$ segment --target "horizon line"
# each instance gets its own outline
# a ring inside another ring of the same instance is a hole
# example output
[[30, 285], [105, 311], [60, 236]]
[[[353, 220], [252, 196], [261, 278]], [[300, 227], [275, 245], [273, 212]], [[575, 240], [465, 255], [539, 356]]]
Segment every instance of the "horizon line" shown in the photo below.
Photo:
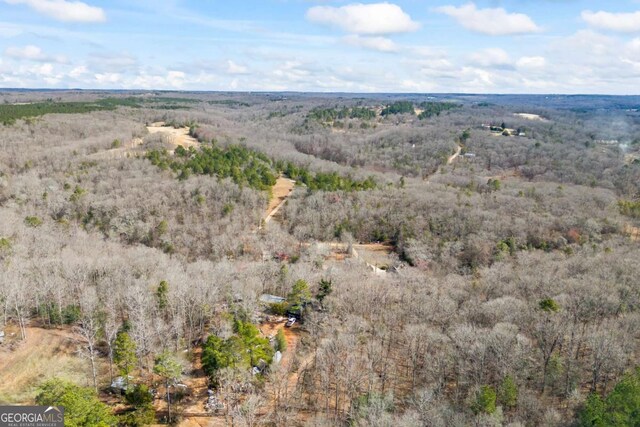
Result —
[[37, 92], [134, 92], [172, 92], [202, 94], [228, 93], [229, 94], [299, 94], [330, 95], [389, 95], [408, 96], [412, 95], [416, 96], [443, 95], [466, 96], [587, 96], [602, 97], [606, 96], [617, 97], [639, 97], [640, 93], [636, 94], [590, 93], [541, 93], [507, 92], [503, 93], [481, 92], [356, 92], [334, 91], [315, 91], [279, 90], [270, 91], [266, 90], [262, 91], [242, 90], [217, 90], [195, 89], [119, 89], [89, 88], [18, 88], [9, 87], [5, 88], [0, 88], [0, 92], [18, 92], [22, 91]]

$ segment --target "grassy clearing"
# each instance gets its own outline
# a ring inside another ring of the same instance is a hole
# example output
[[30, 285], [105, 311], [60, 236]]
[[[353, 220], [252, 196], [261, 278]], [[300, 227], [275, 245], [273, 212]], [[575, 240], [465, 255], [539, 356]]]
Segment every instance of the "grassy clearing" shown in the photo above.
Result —
[[[27, 328], [27, 338], [25, 342], [21, 342], [16, 338], [19, 334], [17, 328], [8, 327], [6, 331], [9, 338], [0, 347], [0, 371], [3, 379], [0, 383], [0, 404], [19, 404], [32, 403], [35, 396], [37, 387], [44, 381], [53, 377], [61, 378], [83, 386], [89, 385], [90, 371], [88, 360], [82, 358], [78, 353], [78, 347], [80, 343], [77, 336], [67, 330], [49, 329], [44, 329], [32, 327]], [[101, 372], [105, 371], [105, 366], [101, 366]], [[12, 333], [16, 333], [15, 337], [10, 337]]]

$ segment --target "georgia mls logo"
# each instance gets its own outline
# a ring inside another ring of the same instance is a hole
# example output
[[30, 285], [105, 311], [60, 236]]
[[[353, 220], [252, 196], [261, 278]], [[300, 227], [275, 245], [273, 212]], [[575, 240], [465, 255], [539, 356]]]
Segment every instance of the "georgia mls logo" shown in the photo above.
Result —
[[64, 407], [48, 406], [0, 406], [0, 427], [64, 427]]

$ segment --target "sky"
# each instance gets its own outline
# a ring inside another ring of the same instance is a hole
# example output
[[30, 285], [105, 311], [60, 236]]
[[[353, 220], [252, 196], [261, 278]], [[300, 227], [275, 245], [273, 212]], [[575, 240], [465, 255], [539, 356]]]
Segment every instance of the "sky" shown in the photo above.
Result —
[[640, 94], [640, 0], [400, 0], [392, 1], [234, 0], [0, 0], [0, 88], [156, 89], [173, 90], [428, 93], [507, 93]]

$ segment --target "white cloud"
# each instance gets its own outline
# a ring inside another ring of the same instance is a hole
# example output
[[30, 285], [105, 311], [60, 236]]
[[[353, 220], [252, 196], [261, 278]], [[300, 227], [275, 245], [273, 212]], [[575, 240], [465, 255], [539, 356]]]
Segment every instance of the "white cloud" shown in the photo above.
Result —
[[89, 5], [80, 1], [54, 0], [4, 0], [4, 2], [13, 5], [20, 4], [24, 4], [37, 12], [50, 17], [56, 20], [64, 22], [103, 22], [107, 19], [103, 9]]
[[350, 45], [378, 51], [383, 52], [397, 52], [399, 48], [393, 41], [387, 38], [383, 37], [365, 37], [357, 35], [349, 35], [343, 38], [344, 42]]
[[75, 79], [87, 74], [88, 74], [89, 71], [86, 66], [82, 65], [83, 66], [78, 66], [73, 68], [69, 73], [69, 76]]
[[447, 53], [443, 49], [436, 48], [429, 46], [411, 46], [408, 50], [412, 58], [416, 56], [426, 58], [443, 58], [447, 57]]
[[471, 61], [476, 64], [485, 67], [499, 67], [510, 66], [512, 62], [507, 52], [502, 49], [498, 48], [487, 48], [472, 54], [470, 57]]
[[614, 13], [603, 11], [593, 12], [588, 10], [582, 12], [581, 15], [582, 19], [590, 25], [597, 28], [601, 29], [625, 32], [640, 32], [640, 11], [629, 13]]
[[111, 84], [119, 83], [122, 79], [122, 76], [118, 73], [98, 73], [100, 74], [95, 74], [94, 76], [96, 80], [100, 85]]
[[340, 7], [322, 6], [311, 7], [305, 15], [309, 21], [321, 24], [335, 26], [349, 33], [374, 35], [379, 34], [388, 34], [410, 32], [419, 29], [420, 25], [415, 21], [397, 5], [385, 2], [368, 4], [356, 3]]
[[631, 57], [635, 60], [639, 60], [640, 62], [640, 38], [635, 38], [631, 40], [625, 45], [625, 53], [626, 55]]
[[569, 58], [572, 62], [579, 58], [583, 61], [592, 61], [602, 56], [609, 56], [616, 51], [616, 46], [620, 44], [615, 38], [596, 32], [589, 30], [580, 30], [575, 33], [567, 37], [556, 42], [551, 45], [558, 53], [562, 54], [564, 58]]
[[231, 60], [228, 60], [227, 63], [226, 72], [229, 74], [247, 74], [249, 69], [245, 66], [238, 64]]
[[534, 56], [530, 57], [526, 56], [520, 58], [516, 63], [517, 69], [528, 70], [532, 70], [541, 69], [546, 66], [546, 58], [539, 56]]
[[32, 72], [35, 74], [43, 76], [51, 76], [53, 73], [53, 65], [49, 63], [46, 63], [39, 66], [32, 68]]
[[464, 91], [476, 91], [480, 92], [488, 90], [492, 92], [492, 88], [497, 84], [495, 80], [498, 75], [486, 70], [474, 67], [462, 67], [459, 73], [461, 85]]
[[273, 71], [274, 76], [280, 79], [283, 79], [287, 82], [298, 82], [307, 80], [311, 77], [311, 73], [301, 62], [297, 61], [285, 61], [285, 63], [280, 66]]
[[28, 46], [18, 47], [12, 46], [5, 49], [5, 55], [11, 58], [21, 60], [27, 60], [41, 62], [54, 62], [63, 63], [68, 62], [64, 56], [50, 56], [45, 54], [40, 47], [33, 45], [26, 45]]
[[186, 75], [184, 72], [180, 71], [169, 71], [166, 78], [167, 84], [170, 87], [177, 87], [179, 88], [183, 86]]
[[435, 9], [437, 12], [445, 14], [455, 19], [460, 25], [469, 30], [480, 33], [495, 36], [534, 33], [542, 30], [531, 18], [524, 14], [518, 13], [510, 13], [502, 8], [494, 8], [478, 9], [474, 3], [469, 3], [460, 7], [450, 6], [443, 6]]
[[17, 59], [39, 60], [43, 59], [45, 55], [42, 52], [41, 48], [33, 45], [29, 45], [22, 47], [8, 47], [5, 51], [5, 55], [12, 58]]

